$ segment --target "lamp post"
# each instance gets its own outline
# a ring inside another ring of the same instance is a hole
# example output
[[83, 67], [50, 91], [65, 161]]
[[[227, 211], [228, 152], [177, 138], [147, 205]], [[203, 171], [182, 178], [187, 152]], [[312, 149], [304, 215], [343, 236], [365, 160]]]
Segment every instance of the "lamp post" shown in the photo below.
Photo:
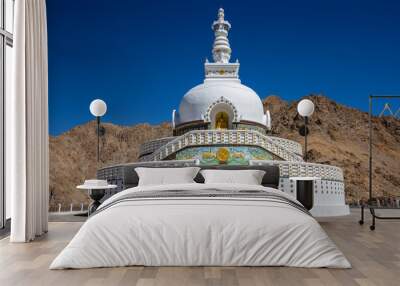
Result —
[[97, 162], [101, 161], [100, 160], [100, 118], [105, 114], [107, 110], [107, 106], [105, 102], [103, 100], [99, 99], [95, 99], [90, 103], [90, 107], [89, 108], [92, 115], [96, 117], [97, 125]]
[[298, 103], [297, 108], [298, 113], [303, 117], [304, 117], [304, 129], [305, 145], [305, 149], [304, 160], [307, 162], [308, 157], [307, 152], [307, 143], [308, 127], [307, 129], [308, 122], [308, 118], [313, 114], [314, 110], [314, 104], [311, 100], [307, 99], [303, 99]]

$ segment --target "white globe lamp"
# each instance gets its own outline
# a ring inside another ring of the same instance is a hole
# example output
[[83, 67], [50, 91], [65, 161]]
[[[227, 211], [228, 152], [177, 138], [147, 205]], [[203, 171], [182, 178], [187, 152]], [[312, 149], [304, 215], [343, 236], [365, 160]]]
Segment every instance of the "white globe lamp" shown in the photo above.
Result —
[[107, 110], [107, 106], [105, 102], [103, 100], [99, 99], [94, 99], [90, 104], [89, 108], [92, 115], [96, 117], [97, 125], [97, 159], [98, 163], [100, 160], [100, 137], [101, 133], [100, 126], [100, 118], [105, 114]]
[[99, 99], [95, 99], [90, 103], [90, 107], [89, 108], [92, 115], [96, 117], [100, 117], [104, 115], [105, 114], [107, 110], [107, 106], [105, 102], [103, 100]]
[[313, 113], [315, 108], [314, 104], [311, 100], [307, 99], [303, 99], [298, 103], [297, 110], [299, 114], [303, 117], [310, 117]]
[[308, 122], [308, 119], [314, 112], [315, 107], [313, 102], [311, 100], [307, 99], [303, 99], [298, 103], [297, 108], [298, 113], [303, 117], [304, 117], [304, 132], [305, 144], [304, 143], [305, 150], [304, 155], [304, 159], [307, 163], [308, 156], [307, 143], [308, 127], [307, 129]]

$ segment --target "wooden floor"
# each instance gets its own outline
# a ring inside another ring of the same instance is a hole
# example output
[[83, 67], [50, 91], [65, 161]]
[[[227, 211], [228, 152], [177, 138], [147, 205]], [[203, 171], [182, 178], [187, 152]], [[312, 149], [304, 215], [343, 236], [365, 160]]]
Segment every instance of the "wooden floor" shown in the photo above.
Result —
[[40, 239], [28, 244], [10, 244], [7, 238], [0, 241], [0, 285], [5, 286], [27, 285], [31, 286], [38, 285], [68, 286], [81, 285], [138, 285], [142, 286], [159, 285], [175, 286], [182, 285], [225, 285], [229, 286], [238, 285], [344, 285], [400, 285], [400, 222], [394, 221], [378, 222], [377, 228], [375, 232], [370, 231], [368, 222], [362, 226], [358, 225], [358, 211], [348, 217], [325, 220], [321, 224], [352, 264], [353, 268], [348, 270], [330, 269], [311, 269], [280, 267], [137, 267], [109, 268], [82, 270], [48, 270], [49, 264], [73, 236], [81, 226], [82, 222], [51, 222], [49, 234]]

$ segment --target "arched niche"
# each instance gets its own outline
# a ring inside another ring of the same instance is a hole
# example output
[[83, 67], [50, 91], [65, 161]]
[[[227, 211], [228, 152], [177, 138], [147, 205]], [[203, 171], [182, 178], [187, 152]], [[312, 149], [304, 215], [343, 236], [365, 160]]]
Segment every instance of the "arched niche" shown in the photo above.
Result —
[[[232, 129], [233, 122], [238, 122], [238, 113], [234, 105], [230, 101], [223, 97], [221, 97], [216, 101], [209, 106], [204, 116], [204, 121], [211, 123], [211, 129]], [[221, 125], [221, 121], [224, 126], [228, 126], [225, 128], [217, 128]]]
[[[214, 105], [210, 112], [209, 116], [211, 124], [211, 128], [213, 129], [232, 129], [232, 124], [234, 121], [235, 116], [234, 111], [230, 105], [225, 103], [219, 103], [215, 105]], [[225, 127], [221, 128], [220, 124], [223, 122], [223, 124], [226, 124]]]

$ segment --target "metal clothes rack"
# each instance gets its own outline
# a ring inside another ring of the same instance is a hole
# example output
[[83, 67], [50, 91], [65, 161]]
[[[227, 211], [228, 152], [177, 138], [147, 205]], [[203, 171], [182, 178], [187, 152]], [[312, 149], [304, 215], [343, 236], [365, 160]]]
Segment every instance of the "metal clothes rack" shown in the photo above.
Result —
[[[366, 204], [363, 203], [361, 206], [361, 219], [359, 220], [359, 224], [362, 225], [364, 224], [364, 211], [367, 206], [370, 211], [372, 218], [372, 223], [370, 226], [370, 230], [375, 230], [376, 220], [377, 219], [385, 220], [389, 220], [400, 219], [400, 216], [380, 216], [375, 213], [375, 209], [383, 209], [383, 208], [376, 205], [376, 199], [373, 198], [372, 193], [372, 147], [373, 149], [372, 142], [372, 109], [373, 99], [381, 99], [385, 98], [387, 99], [400, 98], [400, 95], [369, 95], [369, 122], [368, 120], [369, 127], [369, 198]], [[385, 207], [384, 209], [392, 209], [389, 207]]]

